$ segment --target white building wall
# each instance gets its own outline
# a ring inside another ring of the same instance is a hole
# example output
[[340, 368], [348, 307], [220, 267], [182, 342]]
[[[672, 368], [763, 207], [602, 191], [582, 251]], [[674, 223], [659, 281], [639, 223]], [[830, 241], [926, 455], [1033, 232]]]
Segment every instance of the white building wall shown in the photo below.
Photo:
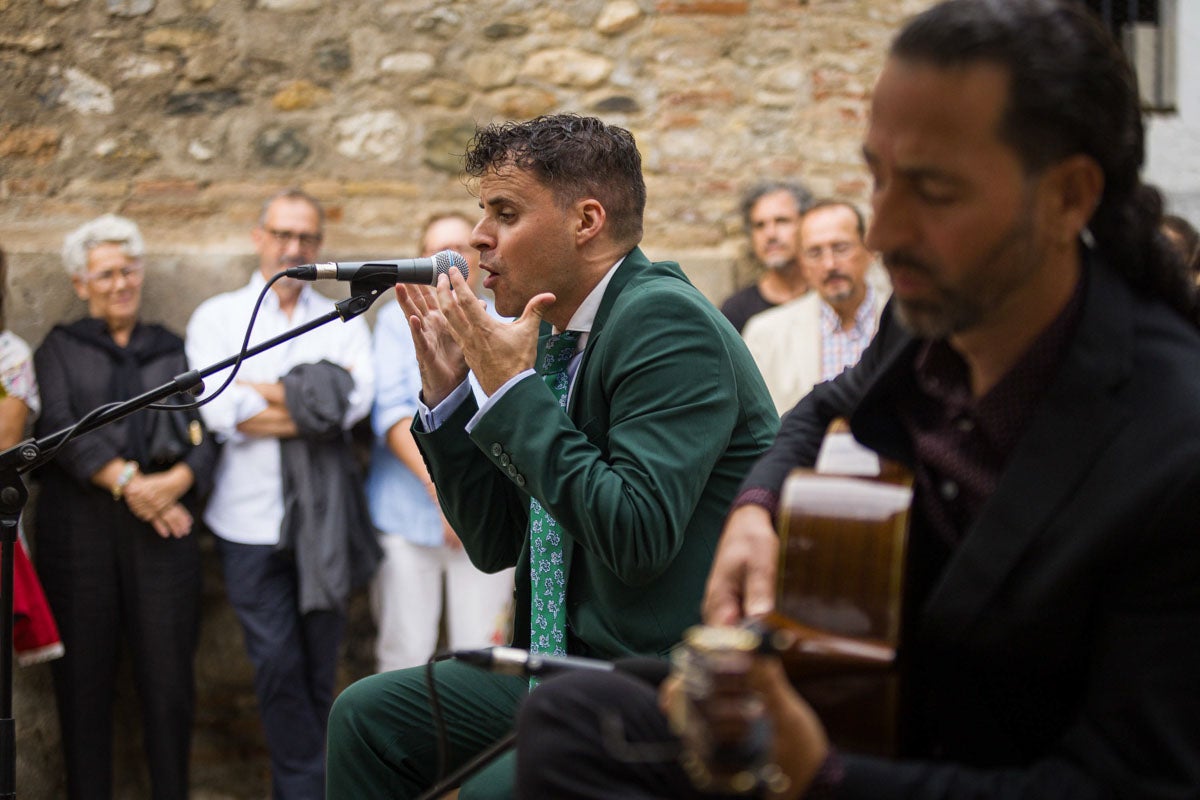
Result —
[[1144, 174], [1147, 181], [1158, 186], [1166, 197], [1168, 211], [1185, 217], [1195, 225], [1200, 226], [1200, 57], [1195, 46], [1200, 40], [1200, 0], [1176, 0], [1177, 18], [1176, 44], [1177, 60], [1177, 113], [1150, 115], [1147, 126], [1147, 162]]

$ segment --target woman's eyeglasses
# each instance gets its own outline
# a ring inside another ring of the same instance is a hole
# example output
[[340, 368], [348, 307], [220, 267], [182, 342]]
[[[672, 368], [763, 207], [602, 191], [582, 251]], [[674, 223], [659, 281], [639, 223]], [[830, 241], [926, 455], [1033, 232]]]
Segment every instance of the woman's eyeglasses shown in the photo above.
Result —
[[114, 286], [119, 277], [124, 280], [127, 284], [134, 285], [140, 284], [144, 277], [144, 267], [139, 263], [133, 263], [120, 268], [115, 268], [88, 274], [87, 281], [98, 289], [106, 290]]

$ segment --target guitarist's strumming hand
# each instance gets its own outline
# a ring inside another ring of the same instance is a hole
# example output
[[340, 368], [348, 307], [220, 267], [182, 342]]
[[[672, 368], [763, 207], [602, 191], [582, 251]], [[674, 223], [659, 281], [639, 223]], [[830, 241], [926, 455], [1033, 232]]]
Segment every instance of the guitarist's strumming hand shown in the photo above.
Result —
[[770, 513], [762, 506], [747, 503], [730, 514], [723, 529], [714, 561], [707, 583], [702, 609], [705, 623], [711, 625], [734, 625], [749, 617], [761, 616], [774, 608], [779, 541]]

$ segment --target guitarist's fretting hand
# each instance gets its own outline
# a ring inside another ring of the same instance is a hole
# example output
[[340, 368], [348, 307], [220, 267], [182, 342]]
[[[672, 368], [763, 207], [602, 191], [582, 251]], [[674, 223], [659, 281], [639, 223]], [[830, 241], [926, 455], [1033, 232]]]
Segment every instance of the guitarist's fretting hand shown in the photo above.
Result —
[[734, 625], [746, 618], [765, 614], [774, 608], [777, 565], [779, 554], [779, 541], [771, 516], [764, 507], [752, 504], [742, 506], [731, 514], [725, 524], [707, 584], [703, 604], [703, 619], [708, 625]]

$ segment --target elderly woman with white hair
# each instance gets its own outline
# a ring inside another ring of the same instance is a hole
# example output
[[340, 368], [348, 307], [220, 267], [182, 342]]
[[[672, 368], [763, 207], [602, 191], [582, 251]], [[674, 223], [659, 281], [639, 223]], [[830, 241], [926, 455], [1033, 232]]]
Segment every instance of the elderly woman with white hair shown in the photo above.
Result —
[[[71, 798], [111, 796], [114, 687], [121, 639], [128, 641], [140, 703], [145, 749], [154, 799], [183, 798], [188, 795], [188, 765], [194, 706], [194, 657], [199, 629], [201, 569], [197, 537], [192, 534], [195, 499], [210, 477], [216, 453], [195, 412], [144, 410], [66, 443], [38, 474], [41, 484], [36, 510], [37, 565], [67, 653], [52, 666]], [[76, 294], [87, 304], [87, 316], [52, 329], [33, 356], [44, 406], [35, 431], [41, 436], [66, 428], [100, 405], [125, 400], [166, 383], [188, 369], [181, 338], [163, 327], [138, 320], [145, 275], [143, 238], [133, 221], [105, 214], [67, 235], [62, 258]]]

